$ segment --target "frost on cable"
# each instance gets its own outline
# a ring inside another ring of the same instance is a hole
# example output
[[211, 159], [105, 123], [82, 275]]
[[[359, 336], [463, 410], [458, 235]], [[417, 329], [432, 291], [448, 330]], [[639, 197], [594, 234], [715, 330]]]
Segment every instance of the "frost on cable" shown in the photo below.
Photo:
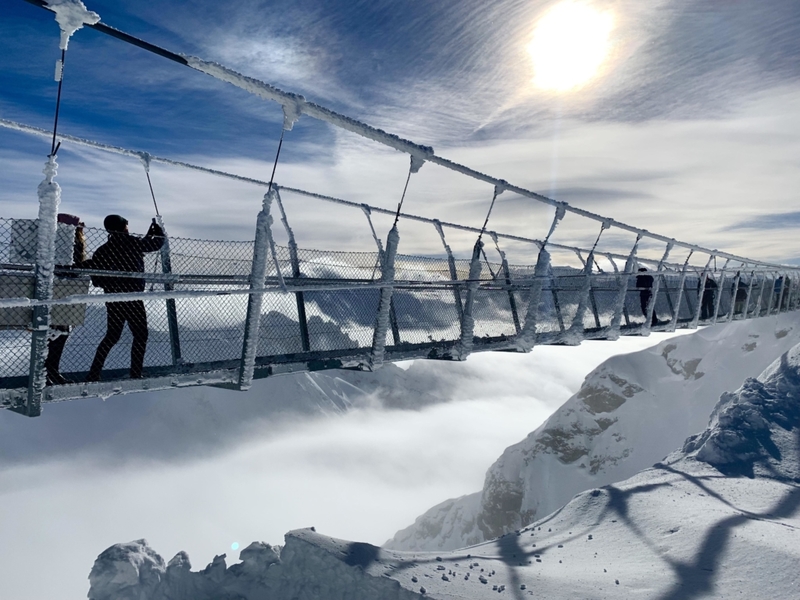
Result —
[[94, 25], [100, 21], [100, 16], [95, 12], [88, 10], [81, 0], [47, 0], [47, 7], [55, 13], [56, 20], [61, 30], [60, 48], [66, 51], [71, 36], [85, 25]]

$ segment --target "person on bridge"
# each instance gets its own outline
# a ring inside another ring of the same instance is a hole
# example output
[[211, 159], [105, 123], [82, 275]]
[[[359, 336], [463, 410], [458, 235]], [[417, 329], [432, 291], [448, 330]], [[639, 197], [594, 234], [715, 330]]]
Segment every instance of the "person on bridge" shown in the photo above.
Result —
[[701, 320], [704, 320], [713, 318], [716, 310], [716, 295], [717, 285], [712, 273], [708, 273], [706, 277], [704, 291], [703, 289], [701, 308]]
[[[640, 274], [636, 276], [636, 286], [639, 291], [641, 308], [645, 321], [647, 318], [648, 305], [652, 296], [652, 289], [654, 281], [651, 275], [642, 273], [647, 273], [647, 269], [645, 267], [641, 267], [637, 270]], [[658, 320], [657, 315], [654, 307], [651, 319], [651, 325], [658, 325]]]
[[[119, 215], [108, 215], [104, 221], [104, 227], [109, 233], [108, 241], [97, 249], [90, 260], [82, 264], [82, 268], [132, 273], [144, 273], [144, 254], [159, 250], [164, 243], [164, 232], [154, 219], [145, 237], [141, 238], [130, 234], [128, 230], [128, 221]], [[148, 337], [148, 330], [146, 309], [142, 300], [111, 302], [106, 303], [107, 313], [107, 332], [98, 347], [86, 381], [99, 381], [101, 372], [109, 352], [119, 340], [127, 322], [133, 336], [131, 351], [130, 378], [135, 379], [141, 378]], [[145, 282], [143, 278], [127, 276], [100, 276], [96, 275], [91, 277], [93, 285], [100, 287], [107, 293], [140, 293], [145, 291]]]
[[741, 273], [737, 271], [734, 281], [738, 280], [738, 284], [734, 283], [732, 291], [733, 291], [735, 305], [734, 306], [734, 314], [737, 315], [745, 314], [745, 306], [747, 302], [748, 290], [748, 284], [741, 275]]

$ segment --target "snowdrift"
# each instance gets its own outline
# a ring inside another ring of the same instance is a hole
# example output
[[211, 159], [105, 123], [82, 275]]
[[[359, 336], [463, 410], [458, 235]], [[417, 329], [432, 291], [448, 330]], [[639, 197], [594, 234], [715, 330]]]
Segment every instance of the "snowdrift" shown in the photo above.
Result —
[[709, 327], [690, 335], [674, 338], [644, 351], [612, 357], [588, 375], [581, 389], [525, 440], [508, 448], [488, 470], [482, 491], [436, 505], [386, 543], [387, 548], [410, 551], [452, 550], [485, 541], [518, 529], [561, 507], [578, 492], [628, 478], [658, 461], [678, 447], [690, 435], [704, 429], [714, 404], [723, 392], [740, 386], [746, 377], [755, 377], [777, 357], [800, 341], [800, 326], [795, 315], [782, 316]]
[[640, 597], [673, 600], [707, 597], [796, 598], [800, 577], [796, 568], [800, 552], [800, 344], [784, 354], [756, 379], [747, 379], [738, 391], [721, 395], [707, 428], [665, 459], [624, 482], [582, 492], [561, 509], [527, 527], [456, 552], [424, 553], [397, 552], [365, 544], [333, 539], [309, 529], [290, 532], [282, 549], [256, 542], [240, 552], [241, 563], [227, 567], [222, 554], [201, 572], [192, 572], [188, 557], [181, 552], [167, 564], [144, 540], [112, 546], [98, 557], [90, 576], [89, 600], [204, 600], [234, 598], [246, 600], [367, 599], [445, 598], [477, 599], [504, 592], [517, 599], [535, 596], [559, 599]]

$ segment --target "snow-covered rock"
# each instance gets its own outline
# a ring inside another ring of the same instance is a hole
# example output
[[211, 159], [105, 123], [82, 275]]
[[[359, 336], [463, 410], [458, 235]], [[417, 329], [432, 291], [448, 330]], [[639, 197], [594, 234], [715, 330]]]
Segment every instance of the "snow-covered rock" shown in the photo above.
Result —
[[192, 573], [186, 555], [180, 552], [168, 565], [143, 541], [113, 546], [100, 555], [91, 574], [90, 600], [113, 598], [145, 600], [258, 600], [363, 599], [400, 600], [419, 598], [474, 600], [503, 592], [516, 599], [532, 596], [562, 600], [577, 598], [657, 598], [661, 600], [740, 597], [754, 599], [795, 598], [800, 587], [800, 538], [800, 349], [799, 345], [776, 360], [758, 379], [748, 379], [737, 392], [723, 394], [705, 431], [686, 440], [682, 449], [624, 482], [584, 491], [556, 512], [520, 530], [462, 550], [436, 553], [397, 552], [362, 543], [333, 539], [309, 529], [290, 532], [279, 555], [267, 544], [253, 544], [240, 553], [243, 563], [226, 568], [224, 557], [217, 557], [204, 571]]
[[525, 440], [508, 448], [488, 470], [482, 491], [436, 505], [384, 545], [397, 550], [450, 550], [475, 544], [518, 529], [560, 507], [578, 492], [625, 479], [662, 459], [690, 435], [702, 430], [717, 399], [722, 393], [740, 385], [748, 377], [757, 376], [771, 361], [800, 341], [800, 325], [795, 314], [784, 315], [705, 328], [693, 334], [671, 339], [645, 351], [613, 357], [589, 374], [580, 390]]

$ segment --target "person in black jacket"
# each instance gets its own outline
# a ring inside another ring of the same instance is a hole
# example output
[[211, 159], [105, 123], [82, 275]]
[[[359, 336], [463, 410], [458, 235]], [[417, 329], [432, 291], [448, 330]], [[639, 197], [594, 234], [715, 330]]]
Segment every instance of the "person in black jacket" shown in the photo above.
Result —
[[706, 277], [701, 303], [701, 314], [700, 319], [704, 320], [713, 318], [716, 310], [716, 292], [718, 287], [716, 282], [712, 273], [708, 273]]
[[[639, 274], [636, 278], [636, 286], [639, 291], [641, 308], [645, 321], [647, 318], [647, 311], [650, 300], [652, 296], [652, 289], [654, 281], [652, 276], [647, 273], [647, 268], [641, 266], [638, 270]], [[651, 319], [651, 325], [658, 325], [658, 320], [655, 309], [655, 306], [653, 312]]]
[[[144, 273], [144, 254], [159, 250], [164, 242], [163, 231], [154, 220], [145, 237], [141, 238], [128, 233], [128, 221], [119, 215], [108, 215], [104, 221], [104, 227], [109, 233], [108, 241], [97, 249], [90, 260], [83, 264], [84, 268], [132, 273]], [[112, 302], [106, 303], [107, 313], [107, 331], [98, 347], [86, 381], [99, 381], [102, 369], [109, 352], [120, 339], [126, 321], [133, 336], [131, 355], [130, 378], [141, 378], [148, 337], [147, 315], [143, 300]], [[127, 276], [100, 276], [96, 275], [91, 278], [94, 285], [103, 288], [105, 293], [120, 293], [145, 292], [145, 282], [143, 278]]]

